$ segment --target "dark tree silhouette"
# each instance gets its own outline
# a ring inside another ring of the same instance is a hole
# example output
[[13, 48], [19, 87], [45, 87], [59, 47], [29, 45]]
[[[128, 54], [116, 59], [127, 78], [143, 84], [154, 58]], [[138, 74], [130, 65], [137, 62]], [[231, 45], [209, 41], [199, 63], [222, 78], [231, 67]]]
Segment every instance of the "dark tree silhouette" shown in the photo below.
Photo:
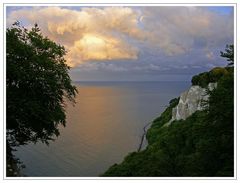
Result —
[[228, 63], [229, 61], [228, 66], [233, 66], [234, 64], [234, 45], [232, 44], [230, 45], [226, 45], [225, 52], [220, 51], [221, 57], [227, 58]]
[[15, 22], [11, 27], [7, 29], [6, 34], [7, 80], [6, 78], [7, 100], [7, 144], [12, 147], [34, 142], [41, 141], [46, 144], [55, 137], [59, 135], [58, 125], [60, 124], [65, 126], [65, 119], [64, 102], [66, 99], [72, 101], [74, 104], [74, 98], [77, 92], [76, 87], [71, 84], [71, 80], [68, 74], [69, 69], [64, 58], [66, 51], [64, 47], [52, 41], [48, 38], [42, 35], [37, 24], [30, 29], [28, 29], [21, 27], [19, 22]]

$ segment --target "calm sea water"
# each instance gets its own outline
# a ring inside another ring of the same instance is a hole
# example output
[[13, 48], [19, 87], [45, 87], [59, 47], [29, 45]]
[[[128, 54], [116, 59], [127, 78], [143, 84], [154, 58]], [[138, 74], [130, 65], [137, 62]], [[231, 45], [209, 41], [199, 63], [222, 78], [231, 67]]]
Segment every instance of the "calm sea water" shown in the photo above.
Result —
[[23, 163], [26, 167], [22, 172], [27, 176], [41, 176], [45, 177], [49, 176], [60, 177], [64, 176], [87, 177], [97, 176], [106, 171], [109, 167], [115, 163], [120, 163], [129, 152], [136, 151], [139, 145], [143, 131], [143, 127], [149, 122], [160, 115], [166, 107], [170, 99], [177, 97], [190, 86], [190, 82], [79, 82], [74, 84], [76, 85], [79, 93], [77, 97], [75, 106], [68, 105], [66, 109], [67, 115], [67, 124], [65, 128], [60, 127], [60, 136], [48, 146], [41, 143], [27, 145], [18, 148], [15, 154]]

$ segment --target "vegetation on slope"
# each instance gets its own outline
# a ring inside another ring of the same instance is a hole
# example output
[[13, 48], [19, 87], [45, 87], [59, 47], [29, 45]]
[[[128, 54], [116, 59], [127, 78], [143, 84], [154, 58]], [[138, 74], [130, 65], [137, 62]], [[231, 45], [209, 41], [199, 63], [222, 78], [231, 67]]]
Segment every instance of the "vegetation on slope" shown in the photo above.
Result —
[[122, 163], [111, 166], [102, 176], [132, 176], [137, 177], [144, 176], [171, 176], [202, 176], [206, 177], [217, 176], [233, 176], [234, 168], [234, 145], [233, 141], [234, 109], [234, 103], [233, 99], [234, 93], [234, 78], [233, 67], [216, 68], [206, 73], [200, 74], [194, 78], [193, 84], [199, 84], [206, 87], [209, 82], [218, 82], [217, 88], [209, 92], [210, 98], [205, 110], [196, 112], [185, 120], [174, 121], [168, 126], [164, 126], [171, 118], [172, 108], [177, 105], [178, 99], [171, 100], [169, 107], [163, 112], [161, 116], [154, 120], [152, 125], [147, 134], [147, 139], [149, 144], [145, 150], [131, 153], [126, 157]]

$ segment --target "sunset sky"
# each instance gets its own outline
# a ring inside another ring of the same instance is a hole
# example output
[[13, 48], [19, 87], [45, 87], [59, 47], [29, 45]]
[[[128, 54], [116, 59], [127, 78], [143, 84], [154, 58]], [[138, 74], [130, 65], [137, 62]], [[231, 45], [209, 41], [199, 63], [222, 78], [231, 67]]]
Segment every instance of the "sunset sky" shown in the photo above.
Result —
[[124, 6], [118, 7], [97, 7], [61, 6], [23, 7], [9, 6], [7, 9], [7, 27], [18, 20], [26, 27], [30, 27], [37, 22], [43, 34], [58, 43], [64, 45], [68, 52], [66, 56], [67, 63], [72, 67], [70, 74], [74, 81], [86, 80], [87, 81], [97, 81], [101, 80], [114, 81], [154, 81], [171, 80], [175, 81], [184, 80], [190, 80], [191, 76], [203, 71], [207, 71], [216, 66], [226, 66], [226, 61], [220, 57], [220, 51], [225, 49], [225, 44], [233, 44], [233, 29], [234, 24], [233, 11], [233, 7], [211, 7], [201, 6], [195, 7], [173, 6], [169, 7], [165, 6], [143, 7], [128, 7]]

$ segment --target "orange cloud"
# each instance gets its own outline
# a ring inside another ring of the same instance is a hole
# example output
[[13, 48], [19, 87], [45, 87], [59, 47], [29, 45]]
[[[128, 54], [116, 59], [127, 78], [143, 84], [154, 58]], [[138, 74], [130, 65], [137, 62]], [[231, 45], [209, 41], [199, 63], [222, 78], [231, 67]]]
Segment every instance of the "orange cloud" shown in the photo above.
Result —
[[13, 22], [20, 17], [28, 20], [32, 24], [37, 22], [45, 35], [57, 42], [64, 45], [68, 49], [67, 61], [70, 66], [76, 66], [84, 62], [94, 60], [98, 61], [105, 60], [137, 59], [138, 49], [132, 45], [128, 44], [126, 36], [129, 36], [134, 39], [142, 39], [142, 31], [139, 29], [137, 24], [138, 20], [138, 13], [130, 8], [124, 7], [107, 7], [102, 9], [98, 8], [84, 8], [80, 11], [66, 9], [58, 7], [52, 7], [40, 8], [36, 7], [31, 10], [19, 10], [11, 13], [11, 14], [8, 18], [8, 22]]
[[68, 59], [68, 64], [71, 66], [75, 66], [82, 63], [82, 62], [90, 60], [104, 60], [125, 59], [137, 59], [137, 55], [138, 51], [136, 48], [132, 47], [124, 42], [120, 39], [119, 39], [112, 37], [101, 36], [93, 34], [84, 34], [81, 39], [77, 41], [75, 41], [73, 46], [69, 48]]

